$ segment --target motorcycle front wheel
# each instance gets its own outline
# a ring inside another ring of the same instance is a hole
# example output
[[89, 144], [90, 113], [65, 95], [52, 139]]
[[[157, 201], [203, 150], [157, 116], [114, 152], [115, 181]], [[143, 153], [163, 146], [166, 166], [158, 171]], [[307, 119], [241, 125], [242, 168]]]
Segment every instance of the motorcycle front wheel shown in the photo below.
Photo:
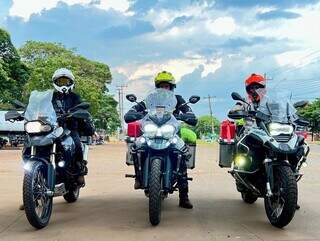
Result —
[[30, 169], [25, 171], [23, 183], [23, 202], [26, 216], [30, 224], [37, 229], [41, 229], [47, 226], [49, 222], [51, 216], [52, 210], [52, 203], [53, 197], [48, 195], [47, 190], [49, 190], [47, 182], [47, 172], [46, 167], [43, 163], [39, 162], [32, 162]]
[[273, 196], [269, 197], [265, 197], [264, 201], [266, 213], [269, 220], [272, 225], [279, 228], [282, 228], [290, 223], [294, 216], [296, 210], [298, 195], [297, 183], [294, 175], [290, 167], [286, 166], [276, 166], [273, 171], [274, 175], [274, 183]]
[[161, 194], [161, 160], [159, 159], [154, 159], [151, 163], [150, 175], [149, 182], [149, 217], [150, 223], [154, 226], [159, 224], [161, 219], [161, 199], [162, 201]]

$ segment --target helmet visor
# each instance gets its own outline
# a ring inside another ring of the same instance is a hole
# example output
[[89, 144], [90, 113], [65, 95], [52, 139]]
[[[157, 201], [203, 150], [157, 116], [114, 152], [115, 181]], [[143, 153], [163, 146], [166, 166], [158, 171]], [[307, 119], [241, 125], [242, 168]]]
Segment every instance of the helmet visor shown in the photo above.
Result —
[[61, 77], [55, 80], [55, 84], [60, 87], [63, 86], [69, 86], [73, 84], [73, 81], [70, 79], [66, 77]]

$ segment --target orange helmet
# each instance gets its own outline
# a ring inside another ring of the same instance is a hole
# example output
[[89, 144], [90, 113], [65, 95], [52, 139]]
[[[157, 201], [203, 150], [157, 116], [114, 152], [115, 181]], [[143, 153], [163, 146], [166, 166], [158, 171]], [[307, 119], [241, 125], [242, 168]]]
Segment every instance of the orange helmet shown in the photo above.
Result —
[[[263, 97], [265, 93], [266, 83], [266, 79], [261, 75], [253, 73], [250, 77], [245, 80], [246, 91], [250, 100], [252, 101], [256, 101], [256, 102], [260, 101]], [[260, 91], [258, 93], [257, 90], [260, 89]], [[262, 88], [263, 91], [261, 91]]]

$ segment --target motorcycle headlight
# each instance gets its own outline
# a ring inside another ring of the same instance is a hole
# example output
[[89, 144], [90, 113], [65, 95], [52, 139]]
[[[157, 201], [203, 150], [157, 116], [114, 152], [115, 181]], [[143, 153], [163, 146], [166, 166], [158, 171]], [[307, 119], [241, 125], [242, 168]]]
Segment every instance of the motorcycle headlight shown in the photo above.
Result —
[[294, 129], [292, 125], [283, 124], [277, 123], [272, 123], [270, 124], [269, 124], [268, 128], [271, 135], [272, 136], [276, 136], [282, 134], [291, 135], [293, 133]]
[[162, 126], [160, 129], [161, 132], [163, 137], [166, 139], [168, 139], [172, 137], [173, 137], [173, 136], [175, 132], [175, 127], [172, 125], [167, 124], [167, 125]]
[[158, 129], [158, 127], [156, 125], [152, 124], [146, 124], [143, 128], [144, 135], [149, 138], [152, 138], [156, 136]]
[[47, 125], [37, 121], [33, 121], [31, 122], [27, 122], [25, 125], [25, 131], [28, 133], [34, 133], [49, 132], [51, 130], [51, 126], [49, 125]]

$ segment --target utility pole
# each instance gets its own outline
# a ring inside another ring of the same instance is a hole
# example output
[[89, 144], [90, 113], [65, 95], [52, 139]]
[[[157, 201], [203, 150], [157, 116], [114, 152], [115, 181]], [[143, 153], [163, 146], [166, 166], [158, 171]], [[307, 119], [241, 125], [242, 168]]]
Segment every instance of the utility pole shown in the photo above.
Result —
[[211, 119], [211, 129], [213, 135], [214, 133], [214, 124], [213, 115], [212, 108], [212, 104], [214, 100], [215, 96], [208, 95], [207, 97], [203, 97], [203, 99], [208, 99], [209, 111], [209, 112]]
[[118, 98], [118, 110], [120, 121], [121, 126], [120, 129], [119, 138], [120, 140], [120, 136], [124, 131], [124, 125], [123, 121], [124, 113], [124, 89], [128, 86], [126, 85], [119, 85], [117, 86]]

